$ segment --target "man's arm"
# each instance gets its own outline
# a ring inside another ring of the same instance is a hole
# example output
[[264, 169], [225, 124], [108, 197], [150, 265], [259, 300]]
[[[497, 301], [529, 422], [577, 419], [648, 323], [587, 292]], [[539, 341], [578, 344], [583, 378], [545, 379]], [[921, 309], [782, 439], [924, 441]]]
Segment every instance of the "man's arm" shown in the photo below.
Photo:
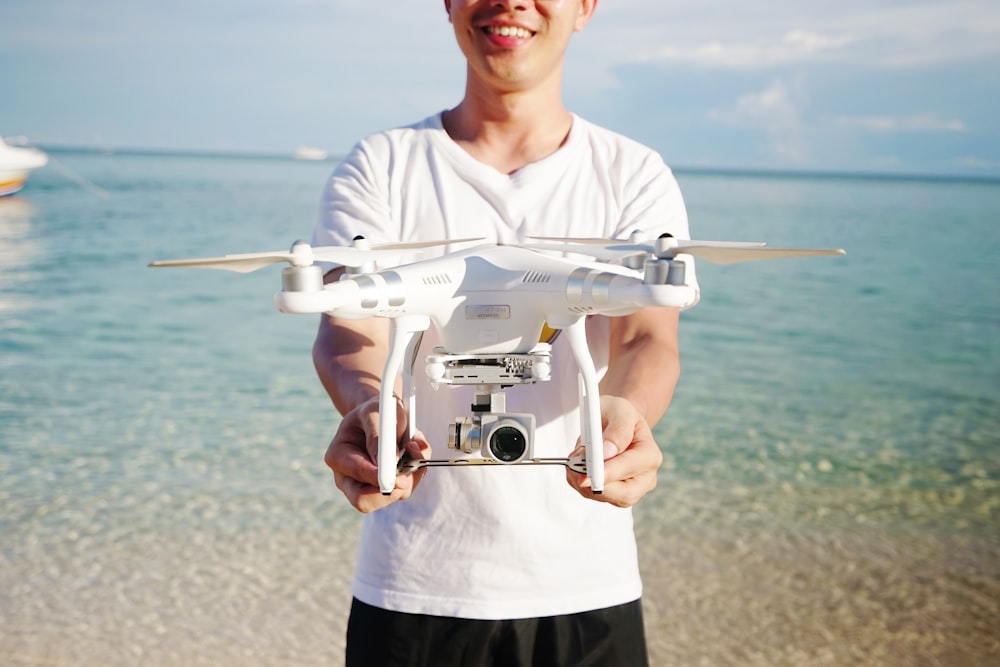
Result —
[[321, 382], [339, 413], [345, 416], [357, 407], [373, 397], [378, 397], [383, 367], [388, 350], [389, 332], [388, 320], [381, 318], [371, 318], [359, 320], [347, 320], [323, 314], [313, 349], [313, 362]]
[[623, 507], [633, 505], [656, 486], [658, 469], [662, 462], [662, 454], [650, 430], [666, 412], [680, 374], [678, 335], [679, 310], [665, 308], [646, 308], [630, 316], [609, 318], [610, 334], [609, 366], [600, 384], [602, 418], [604, 430], [606, 480], [603, 495], [593, 495], [586, 476], [567, 469], [567, 479], [582, 495]]
[[[313, 350], [313, 361], [321, 382], [336, 408], [344, 416], [341, 424], [326, 453], [325, 460], [334, 473], [336, 484], [355, 508], [362, 512], [373, 511], [410, 495], [427, 469], [397, 477], [396, 487], [389, 496], [383, 496], [379, 490], [377, 470], [379, 392], [389, 339], [389, 322], [383, 318], [351, 320], [322, 315]], [[418, 432], [410, 442], [400, 443], [414, 459], [429, 456], [429, 446]], [[401, 402], [397, 400], [397, 443], [406, 431], [407, 416]], [[339, 271], [328, 273], [328, 281], [338, 279]], [[400, 393], [397, 378], [396, 395]]]
[[601, 395], [620, 396], [633, 404], [648, 423], [653, 427], [667, 411], [680, 375], [680, 363], [678, 338], [679, 310], [674, 308], [657, 308], [645, 308], [631, 316], [610, 318], [610, 344], [608, 369], [600, 384]]

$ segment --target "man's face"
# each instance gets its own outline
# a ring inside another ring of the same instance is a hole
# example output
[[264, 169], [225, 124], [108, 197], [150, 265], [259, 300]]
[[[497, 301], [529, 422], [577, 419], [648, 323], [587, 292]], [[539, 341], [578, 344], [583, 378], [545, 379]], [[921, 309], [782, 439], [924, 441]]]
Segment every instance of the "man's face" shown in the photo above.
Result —
[[592, 14], [597, 0], [444, 0], [458, 43], [468, 61], [470, 78], [473, 83], [484, 84], [496, 92], [512, 92], [529, 89], [550, 81], [558, 81], [561, 76], [563, 56], [573, 33], [582, 29]]

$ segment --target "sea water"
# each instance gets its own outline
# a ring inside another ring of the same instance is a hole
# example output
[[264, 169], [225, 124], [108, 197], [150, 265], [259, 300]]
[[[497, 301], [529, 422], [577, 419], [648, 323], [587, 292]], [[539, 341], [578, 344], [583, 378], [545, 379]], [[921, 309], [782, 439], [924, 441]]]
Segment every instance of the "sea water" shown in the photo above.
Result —
[[[54, 165], [35, 173], [22, 194], [0, 201], [0, 662], [6, 665], [335, 665], [343, 656], [343, 635], [359, 518], [337, 492], [321, 457], [340, 420], [315, 377], [309, 355], [317, 318], [278, 314], [271, 306], [279, 269], [250, 274], [146, 268], [155, 259], [280, 249], [310, 235], [320, 191], [333, 163], [250, 157], [53, 153]], [[721, 266], [698, 262], [703, 301], [681, 317], [683, 376], [668, 414], [655, 429], [666, 456], [658, 487], [635, 510], [645, 586], [644, 603], [653, 665], [984, 664], [1000, 657], [1000, 277], [994, 264], [1000, 245], [1000, 183], [931, 179], [679, 172], [695, 237], [845, 249], [848, 255]]]

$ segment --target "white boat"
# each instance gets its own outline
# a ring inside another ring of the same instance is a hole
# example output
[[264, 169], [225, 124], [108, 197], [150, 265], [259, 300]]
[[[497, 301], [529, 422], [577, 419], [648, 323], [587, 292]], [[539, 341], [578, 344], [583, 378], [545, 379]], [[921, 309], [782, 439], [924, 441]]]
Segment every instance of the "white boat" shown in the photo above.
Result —
[[22, 189], [31, 171], [47, 164], [48, 156], [42, 151], [32, 148], [26, 148], [11, 146], [6, 143], [0, 137], [0, 196], [11, 195]]
[[322, 149], [314, 147], [302, 146], [295, 150], [294, 157], [301, 160], [324, 160], [328, 158], [328, 153]]

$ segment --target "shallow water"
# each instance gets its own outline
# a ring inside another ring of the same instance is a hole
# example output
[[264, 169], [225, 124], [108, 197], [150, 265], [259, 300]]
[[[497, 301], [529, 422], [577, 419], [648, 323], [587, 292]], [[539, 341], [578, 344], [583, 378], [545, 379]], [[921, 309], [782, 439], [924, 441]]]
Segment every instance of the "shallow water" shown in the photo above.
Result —
[[[38, 172], [20, 197], [0, 200], [0, 660], [10, 665], [300, 665], [339, 662], [358, 518], [339, 496], [320, 460], [338, 419], [314, 376], [309, 355], [315, 321], [272, 311], [277, 271], [247, 275], [147, 269], [150, 259], [282, 248], [310, 232], [319, 191], [331, 164], [240, 158], [66, 154], [54, 157], [110, 192], [106, 201], [49, 169]], [[658, 489], [636, 509], [651, 652], [654, 665], [980, 665], [999, 659], [1000, 579], [1000, 295], [995, 288], [1000, 184], [910, 180], [726, 176], [679, 173], [697, 236], [847, 248], [849, 256], [720, 267], [698, 264], [704, 300], [682, 320], [684, 375], [670, 412], [656, 430], [667, 457]]]

